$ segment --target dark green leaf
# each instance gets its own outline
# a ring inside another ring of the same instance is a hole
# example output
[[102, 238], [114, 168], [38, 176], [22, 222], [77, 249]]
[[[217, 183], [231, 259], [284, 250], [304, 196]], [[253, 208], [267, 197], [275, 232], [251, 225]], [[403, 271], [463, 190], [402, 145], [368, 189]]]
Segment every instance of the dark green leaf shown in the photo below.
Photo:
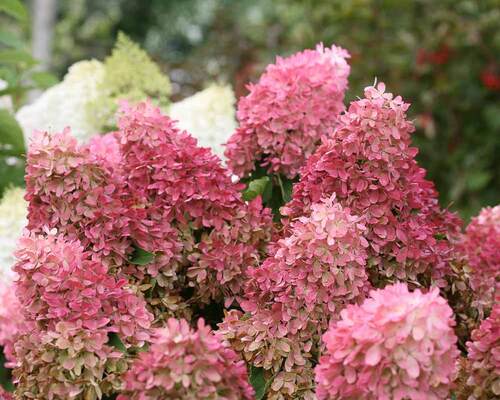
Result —
[[36, 65], [38, 62], [27, 52], [23, 50], [13, 49], [0, 50], [0, 63], [4, 64], [17, 65], [23, 65], [29, 67]]
[[283, 190], [284, 188], [283, 199], [285, 203], [288, 203], [291, 199], [292, 197], [293, 183], [291, 180], [284, 178], [283, 179]]
[[22, 130], [15, 118], [8, 110], [0, 109], [0, 154], [7, 155], [14, 155], [14, 156], [23, 154], [25, 150], [24, 145], [24, 140]]
[[251, 384], [255, 391], [255, 396], [256, 400], [260, 400], [263, 399], [266, 393], [268, 386], [270, 382], [266, 382], [264, 375], [264, 369], [253, 366], [251, 366], [249, 379]]
[[128, 351], [118, 335], [113, 332], [108, 334], [108, 344], [113, 347], [122, 352], [122, 353], [126, 353]]
[[139, 247], [136, 247], [129, 261], [133, 264], [140, 265], [146, 265], [152, 262], [153, 261], [155, 256], [154, 253], [147, 252], [147, 251]]
[[34, 72], [30, 75], [31, 79], [37, 86], [37, 87], [45, 89], [57, 83], [58, 81], [57, 77], [50, 73], [42, 71], [38, 71], [40, 72]]
[[3, 11], [13, 17], [21, 21], [27, 20], [28, 14], [26, 9], [24, 5], [18, 0], [0, 0], [0, 11]]
[[244, 190], [242, 196], [245, 201], [249, 201], [252, 200], [258, 196], [263, 194], [266, 188], [270, 181], [269, 177], [265, 176], [264, 177], [250, 181], [248, 185], [247, 189]]
[[19, 49], [24, 47], [24, 44], [22, 40], [21, 40], [15, 35], [9, 32], [5, 31], [0, 31], [0, 43], [4, 44], [6, 46]]

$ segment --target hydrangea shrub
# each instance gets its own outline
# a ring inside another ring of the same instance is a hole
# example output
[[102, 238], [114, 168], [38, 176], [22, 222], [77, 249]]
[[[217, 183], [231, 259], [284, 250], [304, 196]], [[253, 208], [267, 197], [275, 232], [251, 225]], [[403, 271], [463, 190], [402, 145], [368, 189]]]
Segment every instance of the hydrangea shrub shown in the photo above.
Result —
[[[137, 72], [141, 51], [122, 37], [119, 48], [108, 61], [118, 69], [132, 68], [139, 77], [134, 82], [154, 99], [142, 103], [137, 91], [123, 83], [134, 76], [123, 71], [105, 81], [120, 89], [106, 91], [110, 103], [102, 103], [102, 113], [118, 108], [113, 131], [81, 141], [74, 136], [71, 127], [48, 132], [43, 125], [31, 136], [26, 169], [27, 226], [18, 242], [14, 267], [9, 248], [0, 266], [9, 276], [0, 281], [0, 342], [8, 368], [13, 368], [14, 398], [62, 400], [231, 399], [285, 400], [302, 399], [488, 399], [499, 394], [498, 298], [499, 264], [500, 223], [498, 207], [485, 208], [462, 233], [461, 220], [451, 211], [440, 207], [436, 188], [416, 161], [408, 103], [378, 85], [366, 88], [364, 96], [345, 107], [343, 102], [349, 71], [348, 52], [335, 46], [304, 51], [272, 64], [238, 104], [238, 125], [226, 144], [226, 164], [202, 141], [217, 132], [224, 136], [232, 120], [230, 91], [217, 94], [213, 87], [166, 110], [161, 91], [169, 85], [149, 87], [148, 74], [159, 77], [155, 66]], [[0, 239], [12, 247], [26, 221], [21, 189], [8, 192], [0, 208]], [[136, 57], [138, 64], [122, 65], [118, 53]], [[220, 109], [212, 100], [225, 94], [227, 105]], [[204, 114], [203, 125], [189, 115]], [[11, 397], [0, 386], [0, 399]]]

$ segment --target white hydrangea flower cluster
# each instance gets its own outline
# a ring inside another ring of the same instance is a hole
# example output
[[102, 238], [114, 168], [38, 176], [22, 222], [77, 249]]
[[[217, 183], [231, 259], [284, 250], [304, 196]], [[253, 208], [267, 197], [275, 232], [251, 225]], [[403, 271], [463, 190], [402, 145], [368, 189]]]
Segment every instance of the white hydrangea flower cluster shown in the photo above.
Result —
[[99, 132], [99, 127], [95, 126], [93, 119], [88, 117], [87, 104], [98, 97], [98, 87], [104, 76], [104, 67], [102, 63], [96, 60], [78, 62], [71, 66], [62, 82], [53, 86], [44, 92], [34, 103], [24, 106], [17, 112], [16, 117], [22, 128], [25, 138], [25, 142], [29, 145], [29, 138], [34, 130], [62, 131], [65, 127], [70, 126], [73, 135], [81, 141], [86, 141], [92, 136]]
[[25, 190], [17, 187], [7, 189], [0, 201], [0, 282], [7, 283], [13, 280], [16, 274], [11, 269], [15, 261], [13, 254], [20, 236], [27, 222], [27, 204], [24, 198]]
[[200, 146], [213, 148], [214, 153], [222, 157], [224, 152], [224, 144], [236, 128], [235, 109], [235, 96], [230, 86], [220, 85], [215, 84], [179, 102], [172, 104], [170, 110], [170, 116], [174, 119], [178, 120], [178, 126], [197, 138]]

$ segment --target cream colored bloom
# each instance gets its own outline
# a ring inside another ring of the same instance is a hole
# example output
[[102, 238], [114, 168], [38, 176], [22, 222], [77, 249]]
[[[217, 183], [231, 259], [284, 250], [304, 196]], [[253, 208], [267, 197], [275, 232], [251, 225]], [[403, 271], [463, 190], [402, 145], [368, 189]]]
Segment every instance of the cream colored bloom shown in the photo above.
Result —
[[6, 190], [0, 202], [0, 282], [7, 282], [13, 279], [14, 273], [11, 269], [14, 263], [14, 258], [13, 254], [18, 240], [27, 221], [27, 204], [23, 197], [25, 192], [23, 188], [11, 188]]
[[236, 128], [235, 111], [235, 96], [230, 86], [212, 85], [206, 89], [197, 93], [192, 96], [171, 105], [170, 112], [171, 117], [179, 121], [178, 126], [185, 130], [198, 139], [199, 145], [212, 148], [213, 152], [222, 157], [224, 152], [224, 144]]
[[72, 65], [61, 83], [55, 85], [47, 90], [32, 104], [24, 106], [17, 112], [16, 116], [23, 130], [26, 143], [29, 144], [29, 138], [34, 130], [47, 130], [51, 132], [58, 132], [69, 126], [74, 136], [81, 141], [85, 141], [95, 134], [99, 132], [99, 128], [95, 123], [93, 118], [89, 118], [87, 110], [87, 104], [95, 99], [98, 94], [97, 88], [104, 76], [104, 67], [102, 63], [96, 60], [78, 62]]

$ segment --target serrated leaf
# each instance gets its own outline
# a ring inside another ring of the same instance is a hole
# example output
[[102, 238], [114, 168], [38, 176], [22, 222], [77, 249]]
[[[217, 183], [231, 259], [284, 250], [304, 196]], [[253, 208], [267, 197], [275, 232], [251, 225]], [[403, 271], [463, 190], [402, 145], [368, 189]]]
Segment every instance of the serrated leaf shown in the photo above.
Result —
[[139, 247], [135, 247], [135, 249], [131, 256], [129, 260], [132, 264], [141, 265], [146, 265], [150, 263], [154, 260], [155, 256], [155, 254], [147, 251]]
[[36, 84], [36, 86], [40, 88], [45, 89], [58, 83], [58, 80], [56, 76], [48, 72], [40, 71], [36, 72], [31, 73], [30, 77], [32, 81]]
[[249, 380], [251, 384], [255, 391], [255, 396], [256, 400], [262, 400], [265, 395], [270, 382], [266, 382], [264, 374], [264, 369], [253, 366], [251, 366], [250, 371], [250, 375]]
[[265, 176], [258, 179], [253, 180], [249, 183], [247, 189], [243, 190], [242, 196], [245, 201], [249, 201], [252, 200], [258, 196], [263, 194], [266, 188], [270, 181], [269, 177]]
[[3, 11], [13, 17], [21, 21], [26, 21], [28, 17], [27, 11], [24, 5], [18, 0], [0, 0], [0, 11]]
[[128, 352], [125, 346], [118, 335], [116, 333], [112, 332], [108, 334], [108, 345], [109, 345], [124, 353]]
[[21, 64], [30, 67], [35, 65], [39, 62], [33, 58], [29, 53], [23, 50], [15, 49], [0, 50], [0, 63], [8, 65], [19, 65]]
[[17, 156], [23, 154], [25, 150], [23, 134], [22, 130], [15, 118], [8, 110], [0, 109], [0, 154]]

